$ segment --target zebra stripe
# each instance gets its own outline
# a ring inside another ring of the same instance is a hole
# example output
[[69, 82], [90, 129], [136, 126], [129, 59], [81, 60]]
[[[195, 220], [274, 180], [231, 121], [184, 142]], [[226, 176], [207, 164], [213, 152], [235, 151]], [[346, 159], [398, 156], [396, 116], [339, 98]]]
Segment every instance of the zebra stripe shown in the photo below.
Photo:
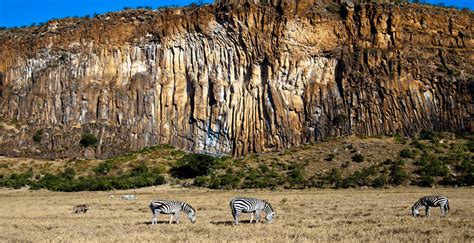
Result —
[[440, 207], [441, 212], [442, 216], [443, 214], [447, 216], [449, 209], [450, 211], [448, 198], [444, 196], [427, 196], [420, 198], [412, 207], [412, 215], [416, 217], [417, 216], [419, 215], [419, 208], [423, 207], [424, 206], [425, 208], [426, 216], [430, 216], [430, 211], [429, 207]]
[[156, 224], [157, 220], [158, 214], [171, 214], [169, 224], [171, 224], [174, 216], [177, 225], [179, 222], [179, 213], [182, 211], [187, 214], [189, 220], [194, 224], [196, 220], [196, 213], [193, 207], [186, 203], [178, 201], [170, 200], [155, 200], [151, 201], [149, 206], [153, 214], [152, 224]]
[[267, 222], [271, 222], [275, 214], [275, 213], [270, 203], [266, 202], [266, 201], [254, 198], [237, 197], [230, 201], [230, 206], [234, 220], [234, 224], [237, 225], [238, 223], [238, 218], [241, 213], [252, 213], [250, 223], [252, 223], [254, 214], [255, 216], [257, 224], [258, 223], [261, 211], [263, 211], [267, 214], [265, 218]]

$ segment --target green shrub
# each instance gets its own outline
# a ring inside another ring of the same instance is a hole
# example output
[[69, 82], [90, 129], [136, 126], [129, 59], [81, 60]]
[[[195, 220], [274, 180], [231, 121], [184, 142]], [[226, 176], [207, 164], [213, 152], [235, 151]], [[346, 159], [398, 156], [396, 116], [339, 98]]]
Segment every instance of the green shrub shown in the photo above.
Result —
[[264, 166], [260, 166], [258, 169], [252, 168], [247, 168], [239, 172], [239, 177], [243, 177], [244, 179], [242, 183], [242, 188], [274, 188], [281, 185], [285, 184], [285, 179], [272, 168], [267, 170]]
[[356, 154], [352, 156], [352, 160], [355, 162], [359, 162], [357, 163], [363, 162], [365, 158], [362, 154], [358, 153], [359, 154]]
[[172, 175], [179, 178], [194, 178], [198, 176], [203, 176], [208, 175], [215, 170], [221, 167], [220, 161], [214, 157], [208, 155], [202, 154], [187, 154], [177, 161], [177, 163], [172, 167], [171, 172]]
[[289, 171], [287, 175], [287, 179], [291, 187], [293, 187], [297, 185], [301, 185], [300, 186], [305, 184], [305, 180], [303, 175], [302, 168], [300, 167], [294, 167]]
[[156, 185], [160, 185], [165, 183], [164, 177], [160, 175], [158, 168], [149, 169], [144, 164], [140, 164], [129, 172], [121, 175], [113, 176], [81, 177], [75, 180], [75, 171], [71, 168], [66, 168], [64, 172], [57, 175], [46, 174], [41, 178], [36, 181], [30, 182], [30, 188], [34, 190], [44, 188], [53, 191], [66, 191], [70, 192], [79, 191], [100, 191], [116, 189], [130, 189]]
[[98, 142], [98, 140], [95, 136], [95, 135], [90, 133], [86, 133], [81, 135], [80, 143], [83, 147], [96, 146]]
[[413, 150], [409, 149], [404, 149], [400, 151], [399, 155], [403, 158], [414, 158], [415, 156], [415, 154]]
[[474, 153], [474, 140], [471, 140], [467, 142], [466, 145], [469, 151]]
[[402, 136], [398, 133], [397, 132], [394, 136], [396, 142], [400, 144], [406, 144], [407, 140], [406, 138]]
[[41, 130], [37, 130], [34, 134], [32, 138], [34, 142], [39, 143], [41, 142], [43, 134], [43, 129], [39, 129]]
[[240, 177], [235, 174], [231, 168], [228, 168], [225, 174], [217, 176], [214, 177], [209, 187], [212, 189], [231, 189], [238, 188], [240, 183]]
[[[344, 124], [347, 119], [346, 115], [342, 114], [339, 114], [335, 116], [333, 120], [333, 124], [337, 125], [341, 125]], [[336, 3], [333, 3], [329, 5], [335, 4]], [[338, 12], [339, 10], [340, 9], [336, 10]]]
[[75, 170], [73, 168], [67, 167], [69, 168], [66, 168], [62, 174], [63, 177], [67, 179], [74, 179], [74, 178], [76, 174]]
[[421, 175], [432, 176], [445, 176], [449, 173], [449, 169], [446, 164], [445, 164], [440, 160], [437, 158], [435, 158], [422, 167], [419, 171], [419, 172]]
[[381, 175], [374, 179], [373, 183], [372, 181], [372, 186], [378, 188], [386, 186], [388, 183], [388, 179], [387, 175], [383, 174], [381, 174]]
[[370, 177], [376, 175], [377, 173], [375, 166], [370, 166], [368, 167], [363, 168], [359, 171], [356, 171], [352, 174], [342, 180], [342, 187], [344, 188], [362, 186], [369, 186], [370, 184]]
[[415, 147], [416, 148], [421, 149], [419, 150], [424, 151], [426, 149], [426, 145], [425, 145], [417, 140], [413, 140], [411, 144], [410, 145]]
[[333, 168], [323, 179], [323, 184], [328, 184], [337, 188], [341, 187], [342, 183], [342, 173], [339, 169], [335, 168]]
[[434, 184], [434, 180], [432, 176], [426, 175], [422, 175], [424, 176], [421, 176], [418, 180], [417, 184], [420, 186], [425, 187], [430, 187]]
[[17, 189], [30, 184], [30, 180], [33, 176], [33, 174], [31, 170], [30, 171], [23, 173], [17, 174], [19, 173], [14, 173], [7, 177], [4, 176], [0, 181], [0, 186]]
[[457, 181], [456, 178], [450, 175], [446, 175], [448, 176], [444, 176], [443, 178], [440, 182], [441, 185], [452, 186], [457, 185]]
[[433, 143], [437, 143], [438, 142], [440, 138], [439, 135], [432, 131], [428, 131], [424, 130], [420, 132], [419, 137], [420, 139], [425, 140], [429, 140]]
[[100, 163], [96, 166], [93, 169], [93, 170], [97, 176], [98, 174], [99, 176], [108, 174], [112, 169], [113, 165], [112, 161], [110, 160], [106, 160]]
[[408, 174], [407, 173], [404, 168], [404, 161], [402, 160], [397, 160], [399, 161], [392, 162], [392, 163], [390, 167], [389, 182], [393, 185], [401, 185], [405, 183], [409, 178]]
[[468, 160], [466, 160], [462, 161], [459, 165], [456, 166], [456, 170], [460, 172], [460, 174], [458, 180], [459, 185], [470, 186], [474, 185], [474, 163], [472, 159]]
[[195, 178], [193, 182], [193, 185], [200, 187], [209, 187], [210, 185], [211, 179], [207, 176], [199, 176]]

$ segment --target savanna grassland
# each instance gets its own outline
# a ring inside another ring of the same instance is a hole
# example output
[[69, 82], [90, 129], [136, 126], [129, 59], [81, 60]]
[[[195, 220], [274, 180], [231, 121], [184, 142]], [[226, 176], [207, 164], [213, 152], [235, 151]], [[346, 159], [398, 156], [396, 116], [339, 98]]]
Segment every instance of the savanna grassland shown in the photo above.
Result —
[[[375, 241], [423, 241], [429, 239], [443, 241], [474, 241], [474, 188], [425, 188], [403, 187], [388, 189], [343, 189], [337, 190], [325, 189], [287, 190], [223, 190], [193, 189], [165, 186], [159, 186], [125, 191], [89, 192], [60, 192], [0, 189], [0, 241], [127, 241], [288, 241], [334, 241], [338, 240]], [[272, 203], [277, 215], [271, 224], [248, 224], [251, 215], [246, 214], [241, 217], [243, 222], [237, 226], [232, 226], [229, 202], [233, 196], [252, 196], [265, 199]], [[163, 215], [159, 216], [159, 225], [150, 225], [151, 214], [148, 204], [150, 200], [155, 198], [166, 199], [178, 199], [190, 203], [197, 211], [197, 222], [193, 225], [182, 213], [180, 224], [166, 224], [170, 217]], [[440, 216], [438, 208], [433, 209], [430, 217], [411, 217], [409, 210], [412, 204], [423, 195], [440, 194], [449, 196], [451, 211], [447, 217]], [[73, 214], [71, 210], [75, 204], [88, 203], [92, 208], [85, 214]], [[124, 194], [135, 194], [139, 199], [132, 201], [124, 201], [119, 196]]]

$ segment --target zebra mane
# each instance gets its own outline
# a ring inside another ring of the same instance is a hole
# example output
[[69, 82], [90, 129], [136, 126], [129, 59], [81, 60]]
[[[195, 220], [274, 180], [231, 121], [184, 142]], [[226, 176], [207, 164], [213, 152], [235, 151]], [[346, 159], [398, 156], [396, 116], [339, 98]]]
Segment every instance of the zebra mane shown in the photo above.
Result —
[[187, 206], [188, 208], [194, 212], [196, 212], [196, 210], [190, 205], [184, 202], [182, 202], [183, 206], [183, 208]]
[[267, 205], [268, 205], [269, 209], [270, 207], [271, 212], [274, 212], [274, 210], [271, 204], [265, 200], [261, 200]]

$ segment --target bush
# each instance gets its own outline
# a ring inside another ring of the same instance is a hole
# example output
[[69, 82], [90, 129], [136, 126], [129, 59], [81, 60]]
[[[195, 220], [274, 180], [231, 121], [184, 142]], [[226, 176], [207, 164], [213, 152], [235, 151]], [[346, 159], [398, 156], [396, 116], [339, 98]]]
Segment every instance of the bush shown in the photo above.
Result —
[[43, 134], [43, 129], [39, 129], [41, 130], [37, 130], [34, 134], [32, 138], [34, 142], [39, 143], [41, 142]]
[[344, 188], [362, 186], [369, 186], [370, 184], [370, 177], [376, 175], [377, 172], [375, 166], [369, 166], [371, 167], [366, 167], [360, 170], [361, 171], [356, 171], [352, 174], [344, 179], [342, 182], [342, 187]]
[[31, 189], [39, 189], [43, 188], [54, 191], [66, 191], [70, 192], [79, 191], [100, 191], [116, 189], [130, 189], [156, 185], [160, 185], [165, 183], [164, 177], [160, 175], [159, 170], [155, 168], [151, 169], [141, 164], [132, 169], [129, 173], [117, 176], [113, 176], [81, 177], [75, 180], [75, 171], [71, 168], [67, 168], [64, 172], [57, 175], [46, 174], [38, 180], [30, 183]]
[[207, 176], [199, 176], [194, 179], [193, 185], [200, 187], [209, 187], [210, 185], [210, 183], [211, 179]]
[[439, 135], [432, 131], [428, 131], [424, 130], [420, 132], [419, 137], [420, 139], [425, 140], [429, 140], [433, 143], [437, 143], [439, 140]]
[[456, 166], [456, 170], [460, 172], [461, 173], [458, 179], [458, 183], [461, 185], [470, 186], [474, 185], [474, 164], [472, 159], [470, 160], [465, 160], [458, 165]]
[[86, 133], [81, 136], [80, 144], [84, 147], [95, 146], [96, 146], [98, 142], [98, 139], [93, 134], [89, 133]]
[[456, 178], [450, 175], [448, 175], [444, 177], [443, 178], [440, 182], [441, 185], [452, 186], [456, 185], [457, 183]]
[[405, 183], [408, 179], [409, 177], [404, 168], [404, 162], [403, 160], [399, 160], [394, 162], [393, 162], [391, 166], [390, 167], [389, 182], [394, 185], [401, 185]]
[[113, 166], [112, 162], [111, 160], [107, 160], [100, 163], [95, 167], [94, 166], [93, 170], [96, 174], [97, 175], [104, 175], [108, 174], [111, 170]]
[[383, 174], [382, 174], [376, 178], [372, 183], [372, 186], [378, 188], [386, 186], [388, 183], [388, 179], [387, 175]]
[[0, 180], [0, 186], [5, 187], [11, 188], [18, 189], [25, 186], [30, 184], [30, 180], [33, 176], [33, 174], [31, 170], [30, 171], [23, 173], [17, 174], [19, 173], [14, 173], [12, 174], [8, 177], [3, 176]]
[[403, 158], [414, 158], [415, 156], [415, 154], [413, 150], [409, 149], [404, 149], [400, 151], [399, 155]]
[[427, 164], [422, 167], [419, 171], [419, 172], [421, 175], [432, 176], [445, 176], [449, 173], [449, 169], [446, 164], [445, 164], [440, 160], [437, 158], [434, 159]]
[[400, 144], [406, 144], [407, 141], [405, 137], [402, 136], [398, 133], [397, 132], [394, 136], [395, 141]]
[[428, 175], [423, 175], [425, 176], [421, 176], [418, 180], [417, 184], [420, 186], [425, 187], [431, 187], [433, 185], [434, 181], [433, 177]]
[[342, 173], [339, 169], [335, 168], [333, 168], [323, 179], [323, 184], [328, 184], [337, 188], [341, 187], [342, 183]]
[[258, 169], [252, 168], [248, 168], [243, 170], [239, 172], [239, 177], [244, 178], [241, 188], [274, 188], [285, 183], [285, 179], [272, 168], [269, 168], [265, 165], [261, 165]]
[[467, 142], [466, 145], [468, 149], [470, 152], [474, 152], [474, 140], [471, 140]]
[[[341, 125], [344, 124], [347, 119], [347, 117], [343, 114], [339, 114], [335, 116], [333, 120], [333, 124], [337, 125]], [[337, 4], [335, 3], [331, 3], [330, 5]], [[335, 10], [338, 12], [339, 12], [339, 9]], [[339, 6], [338, 3], [337, 5]]]
[[303, 176], [302, 168], [300, 167], [294, 167], [289, 171], [287, 175], [287, 179], [291, 187], [293, 187], [297, 185], [303, 185], [305, 184], [305, 180]]
[[204, 176], [208, 175], [213, 171], [220, 167], [220, 161], [217, 159], [211, 156], [203, 154], [188, 154], [177, 161], [176, 165], [172, 167], [171, 172], [172, 175], [179, 178], [194, 178], [198, 176]]
[[415, 147], [416, 148], [417, 148], [422, 151], [424, 151], [426, 149], [426, 145], [425, 145], [417, 140], [414, 140], [410, 145]]
[[358, 154], [360, 153], [354, 155], [353, 154], [352, 159], [354, 162], [358, 162], [359, 163], [364, 161], [365, 157], [361, 154]]
[[[235, 174], [231, 168], [229, 168], [224, 175], [216, 176], [212, 179], [212, 181], [209, 186], [210, 188], [215, 189], [231, 189], [238, 188], [240, 184], [240, 177]], [[206, 181], [205, 180], [201, 182], [201, 183]]]

